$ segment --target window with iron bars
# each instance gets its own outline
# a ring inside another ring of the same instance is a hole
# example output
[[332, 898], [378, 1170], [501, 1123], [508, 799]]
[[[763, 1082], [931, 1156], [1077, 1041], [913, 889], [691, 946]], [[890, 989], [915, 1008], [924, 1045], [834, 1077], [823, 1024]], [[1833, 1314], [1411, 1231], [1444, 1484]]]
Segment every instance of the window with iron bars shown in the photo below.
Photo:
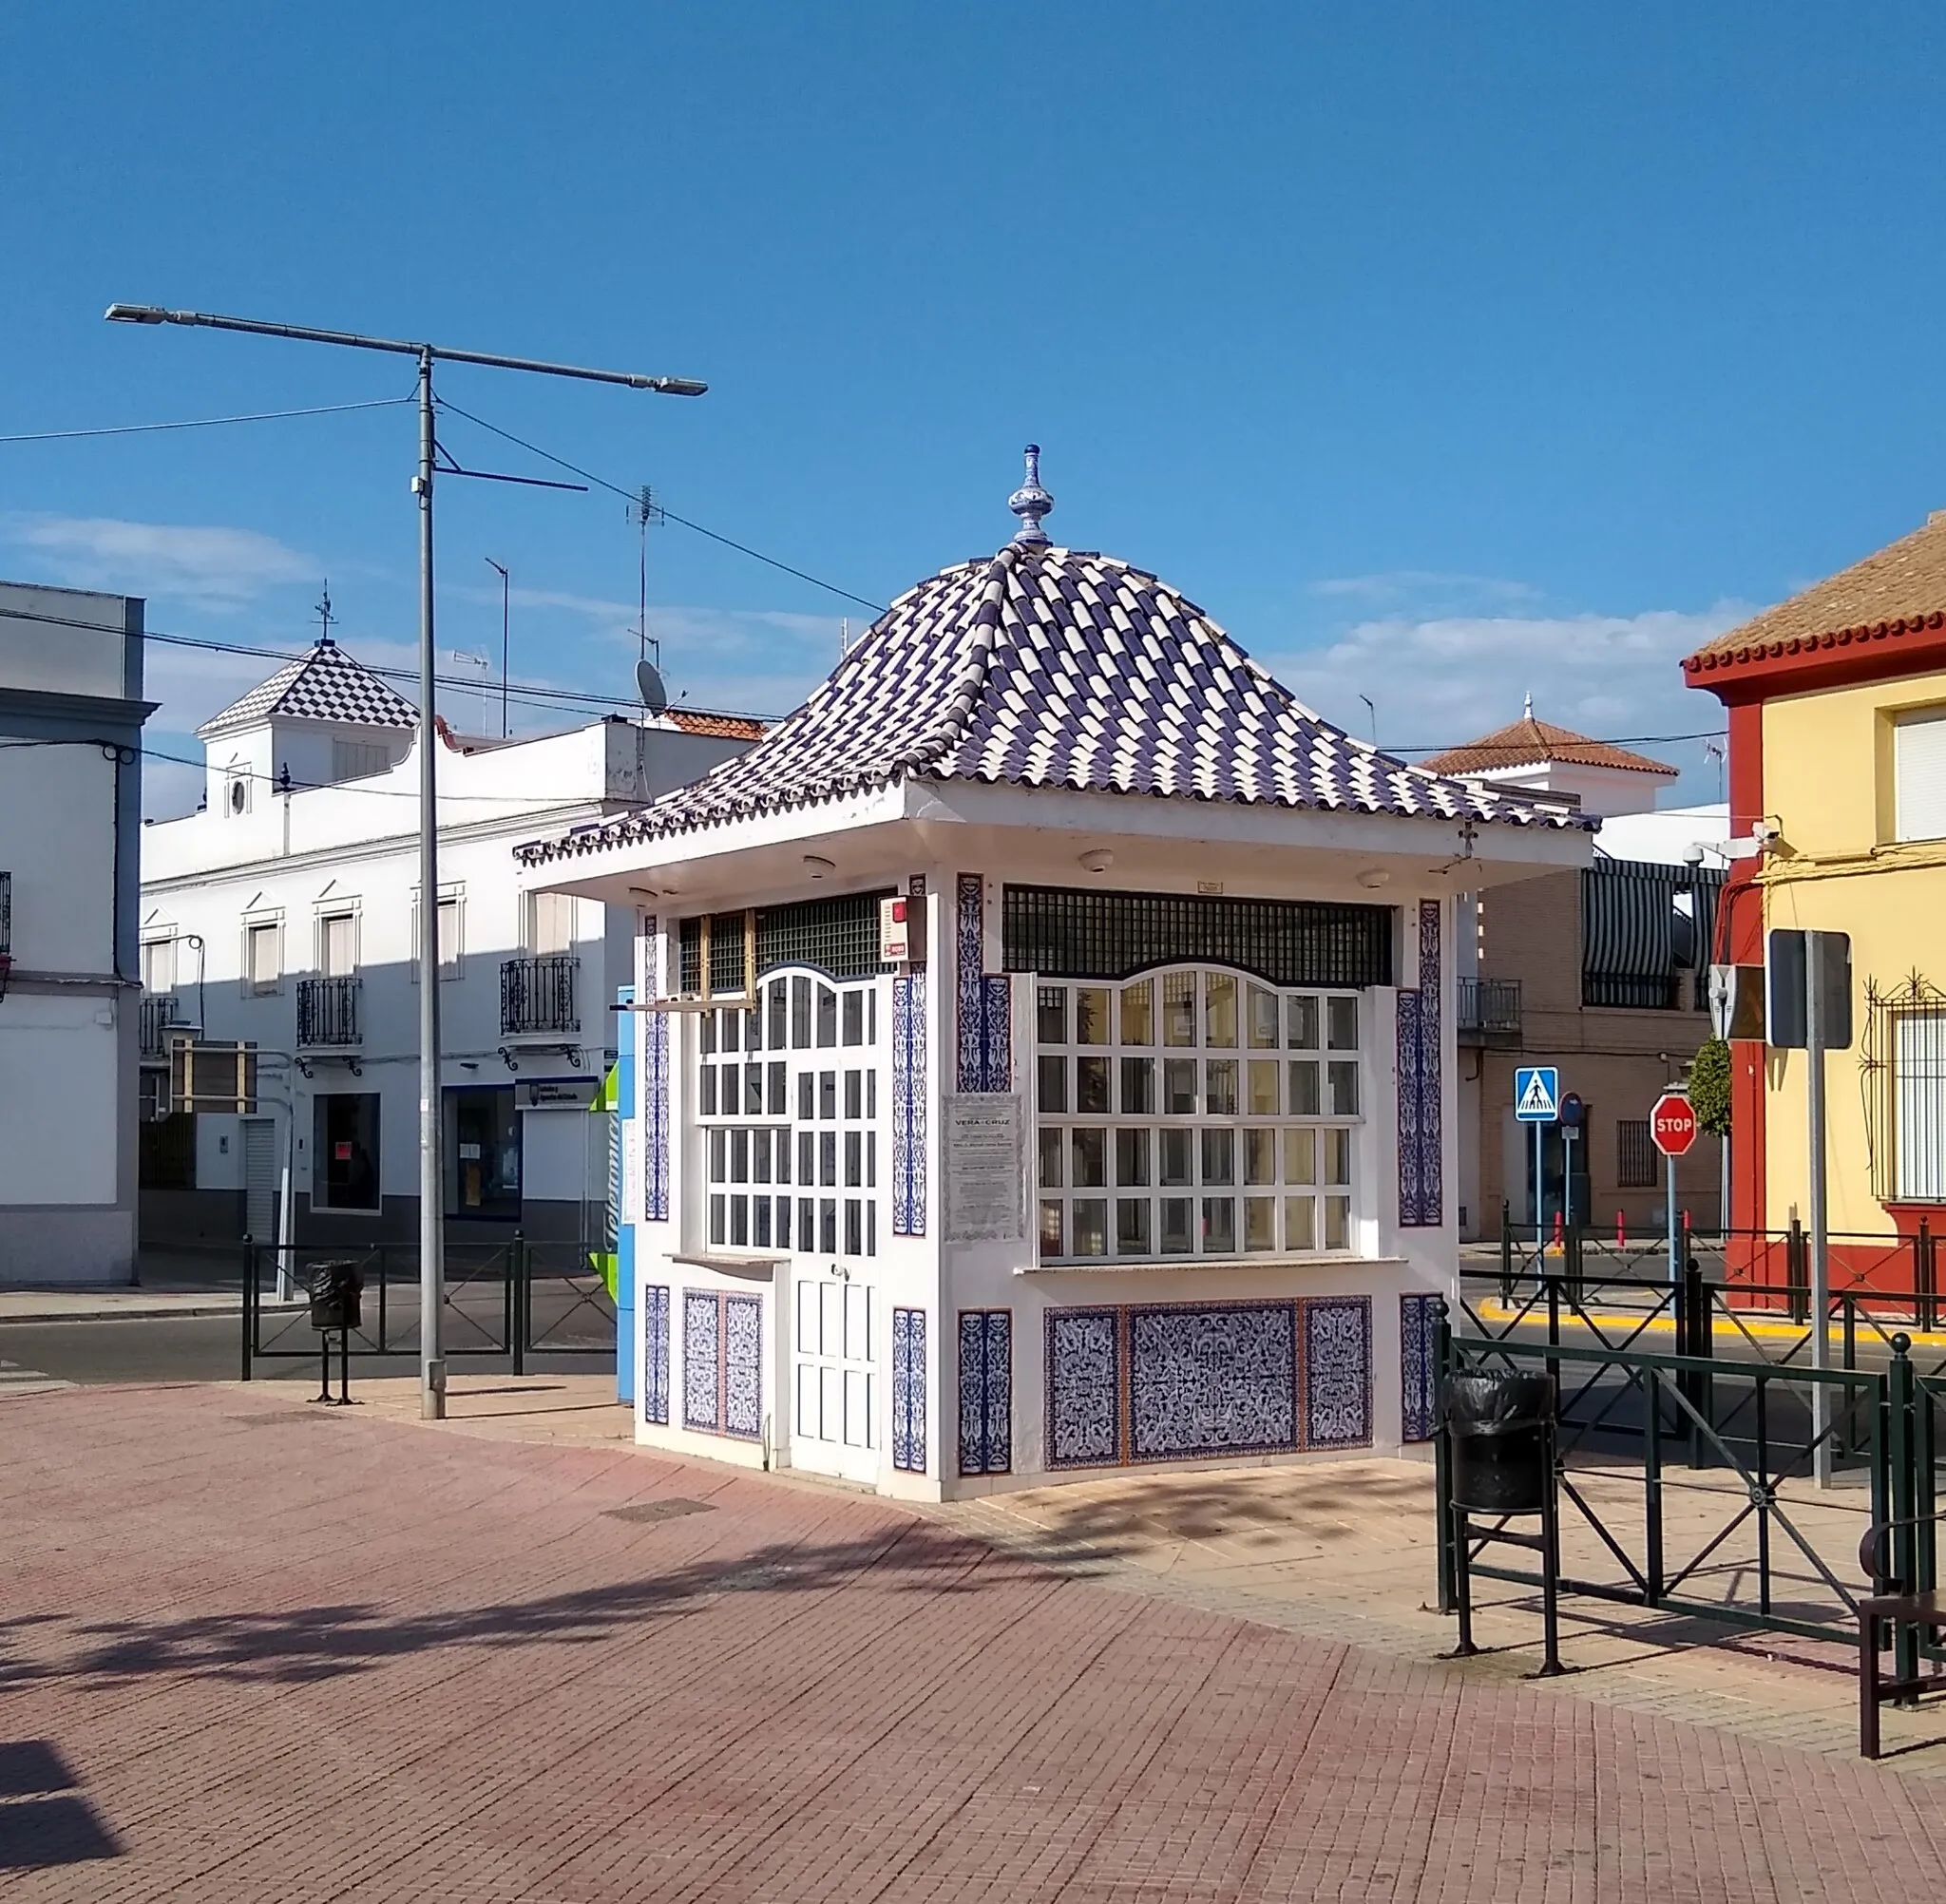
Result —
[[1622, 1119], [1616, 1125], [1618, 1149], [1617, 1186], [1622, 1189], [1653, 1188], [1659, 1180], [1658, 1154], [1652, 1140], [1650, 1121], [1645, 1119]]
[[1884, 993], [1867, 979], [1864, 1036], [1860, 1045], [1873, 1194], [1885, 1203], [1946, 1203], [1946, 994], [1917, 973]]

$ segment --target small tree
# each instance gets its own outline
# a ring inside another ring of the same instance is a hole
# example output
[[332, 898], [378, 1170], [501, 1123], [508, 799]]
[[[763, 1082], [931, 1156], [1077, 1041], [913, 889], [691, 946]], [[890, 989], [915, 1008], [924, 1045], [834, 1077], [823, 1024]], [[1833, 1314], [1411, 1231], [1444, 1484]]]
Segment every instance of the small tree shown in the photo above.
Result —
[[1714, 1038], [1703, 1044], [1689, 1066], [1687, 1091], [1701, 1129], [1720, 1137], [1728, 1135], [1731, 1126], [1731, 1055], [1728, 1043]]

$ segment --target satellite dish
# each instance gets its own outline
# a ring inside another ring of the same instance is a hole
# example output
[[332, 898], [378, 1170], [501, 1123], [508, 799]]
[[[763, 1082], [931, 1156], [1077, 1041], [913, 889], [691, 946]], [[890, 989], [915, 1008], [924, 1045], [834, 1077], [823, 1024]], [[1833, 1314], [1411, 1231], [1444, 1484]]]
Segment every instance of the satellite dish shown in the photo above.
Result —
[[636, 677], [639, 697], [649, 713], [659, 715], [668, 706], [668, 695], [659, 672], [652, 662], [643, 657], [637, 665]]

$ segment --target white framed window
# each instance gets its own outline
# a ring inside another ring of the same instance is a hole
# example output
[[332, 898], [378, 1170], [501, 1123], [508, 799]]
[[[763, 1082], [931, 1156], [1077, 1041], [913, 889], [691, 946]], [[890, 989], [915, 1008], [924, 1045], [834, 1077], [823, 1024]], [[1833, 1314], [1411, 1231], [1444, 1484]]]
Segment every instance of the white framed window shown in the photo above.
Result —
[[1899, 1010], [1893, 1019], [1892, 1089], [1895, 1202], [1946, 1202], [1946, 1009]]
[[[439, 971], [442, 981], [461, 979], [464, 975], [465, 900], [463, 892], [453, 891], [440, 895], [436, 905]], [[415, 897], [412, 912], [412, 981], [418, 982], [423, 912], [419, 901]]]
[[321, 973], [328, 978], [349, 978], [356, 975], [358, 967], [358, 915], [354, 910], [323, 912], [318, 919], [318, 963]]
[[568, 954], [575, 948], [576, 901], [574, 894], [538, 892], [527, 895], [526, 941], [529, 953], [538, 957]]
[[141, 975], [143, 987], [150, 996], [173, 992], [177, 982], [176, 938], [172, 935], [146, 939], [141, 943]]
[[282, 923], [280, 918], [257, 918], [244, 921], [242, 961], [243, 983], [246, 994], [254, 996], [275, 993], [280, 989], [282, 975]]
[[1899, 841], [1946, 839], [1946, 707], [1933, 707], [1899, 715], [1895, 724], [1893, 738], [1895, 794], [1895, 838]]
[[1348, 1250], [1360, 1187], [1355, 1181], [1356, 1129], [1363, 1117], [1363, 1003], [1358, 993], [1274, 987], [1230, 969], [1184, 965], [1116, 983], [1040, 982], [1036, 995], [1036, 1114], [1040, 1252], [1042, 1262], [1107, 1258], [1229, 1257]]
[[698, 1015], [695, 1103], [703, 1136], [707, 1246], [837, 1259], [872, 1259], [879, 1253], [881, 1173], [890, 1163], [880, 1155], [880, 1059], [876, 982], [836, 982], [807, 973], [781, 973], [765, 979], [753, 1010], [719, 1009]]

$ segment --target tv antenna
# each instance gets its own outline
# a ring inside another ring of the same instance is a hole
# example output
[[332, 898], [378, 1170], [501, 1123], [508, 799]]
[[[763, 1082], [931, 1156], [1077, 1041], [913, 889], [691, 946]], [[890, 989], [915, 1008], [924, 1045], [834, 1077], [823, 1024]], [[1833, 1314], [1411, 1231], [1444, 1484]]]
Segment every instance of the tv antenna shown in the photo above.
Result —
[[[668, 696], [659, 670], [659, 641], [648, 634], [647, 621], [647, 532], [650, 525], [663, 520], [663, 513], [646, 484], [629, 503], [629, 518], [637, 525], [639, 537], [639, 654], [636, 674], [639, 694], [647, 712], [658, 715], [668, 706]], [[653, 647], [654, 660], [649, 657]]]

